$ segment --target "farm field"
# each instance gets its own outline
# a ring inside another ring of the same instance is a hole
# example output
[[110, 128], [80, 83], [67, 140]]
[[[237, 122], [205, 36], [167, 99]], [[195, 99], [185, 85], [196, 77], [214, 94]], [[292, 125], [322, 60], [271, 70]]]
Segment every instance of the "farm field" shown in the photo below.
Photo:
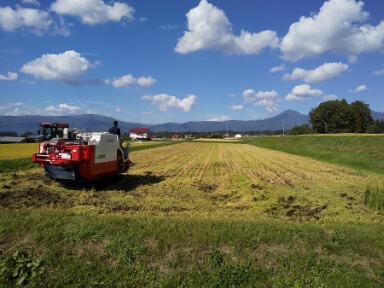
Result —
[[[0, 174], [0, 257], [3, 261], [3, 267], [11, 267], [20, 256], [11, 257], [12, 253], [24, 251], [28, 260], [44, 260], [43, 264], [33, 266], [35, 274], [28, 274], [29, 286], [40, 282], [45, 286], [85, 286], [91, 279], [94, 286], [125, 287], [230, 287], [235, 286], [256, 287], [381, 287], [384, 283], [384, 248], [383, 213], [366, 205], [364, 199], [367, 187], [382, 187], [384, 178], [381, 174], [367, 173], [290, 154], [236, 142], [214, 141], [188, 141], [176, 145], [156, 146], [131, 151], [131, 159], [137, 164], [129, 172], [120, 176], [80, 185], [63, 184], [46, 178], [42, 169], [37, 167]], [[21, 278], [7, 276], [2, 276], [10, 283]]]
[[20, 144], [2, 144], [0, 147], [0, 160], [18, 159], [19, 158], [31, 157], [32, 153], [36, 152], [38, 150], [39, 144], [37, 143], [24, 143]]

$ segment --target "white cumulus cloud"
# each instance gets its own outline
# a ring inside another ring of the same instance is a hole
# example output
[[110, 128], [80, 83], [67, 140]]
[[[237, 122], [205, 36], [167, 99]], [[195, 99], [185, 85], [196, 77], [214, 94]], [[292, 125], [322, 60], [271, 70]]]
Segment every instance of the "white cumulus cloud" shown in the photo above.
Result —
[[32, 75], [36, 78], [41, 78], [47, 80], [53, 80], [61, 82], [66, 84], [75, 85], [81, 84], [79, 77], [87, 73], [98, 64], [97, 62], [93, 64], [83, 57], [79, 56], [81, 55], [75, 51], [71, 50], [60, 54], [46, 54], [41, 57], [23, 65], [21, 69], [21, 72]]
[[300, 68], [295, 68], [291, 74], [286, 74], [283, 76], [283, 80], [302, 80], [307, 83], [321, 82], [335, 78], [341, 74], [341, 72], [348, 70], [348, 65], [339, 62], [337, 63], [326, 63], [320, 66], [313, 70], [307, 70]]
[[270, 100], [264, 99], [254, 103], [254, 106], [264, 106], [269, 113], [274, 113], [278, 111], [278, 109], [275, 102]]
[[222, 51], [227, 54], [259, 54], [265, 47], [278, 48], [278, 39], [276, 32], [268, 30], [262, 31], [258, 33], [251, 33], [243, 30], [239, 36], [233, 34], [232, 26], [229, 20], [223, 11], [209, 3], [205, 0], [201, 0], [198, 6], [192, 9], [186, 14], [188, 25], [188, 30], [184, 32], [183, 37], [179, 38], [175, 51], [179, 53], [184, 54], [204, 49], [215, 50]]
[[333, 101], [338, 99], [339, 98], [335, 95], [325, 95], [322, 97], [324, 101]]
[[249, 103], [259, 101], [262, 99], [275, 100], [279, 100], [280, 98], [277, 92], [273, 90], [271, 91], [260, 91], [256, 92], [252, 89], [248, 89], [243, 92], [243, 98], [245, 103]]
[[312, 97], [324, 95], [322, 91], [318, 89], [312, 89], [310, 85], [306, 84], [301, 84], [303, 85], [298, 85], [294, 87], [290, 93], [285, 97], [286, 100], [291, 101], [295, 101], [295, 100], [299, 101], [308, 99]]
[[278, 111], [277, 104], [277, 102], [281, 101], [281, 99], [276, 91], [273, 90], [269, 91], [260, 91], [256, 92], [252, 89], [247, 89], [242, 93], [244, 101], [244, 103], [251, 103], [255, 106], [261, 106], [265, 107], [268, 112], [271, 113]]
[[285, 69], [285, 64], [283, 64], [279, 66], [276, 66], [270, 69], [270, 72], [273, 73], [280, 71], [284, 71]]
[[169, 109], [181, 109], [185, 112], [188, 112], [192, 107], [195, 103], [197, 97], [194, 95], [189, 95], [185, 98], [184, 99], [180, 99], [174, 96], [166, 94], [158, 94], [154, 95], [146, 95], [142, 96], [142, 99], [149, 100], [155, 105], [159, 108], [159, 110], [164, 112], [168, 110]]
[[0, 75], [0, 80], [5, 80], [9, 81], [16, 80], [18, 78], [18, 74], [17, 73], [9, 72], [8, 72], [6, 76], [1, 74]]
[[95, 113], [95, 111], [88, 111], [84, 110], [77, 106], [71, 105], [64, 103], [57, 105], [58, 106], [53, 105], [46, 107], [40, 107], [30, 106], [22, 102], [18, 102], [16, 103], [8, 103], [3, 106], [0, 106], [0, 111], [7, 115], [13, 116], [32, 115], [47, 115], [51, 116], [66, 115], [72, 115], [84, 113]]
[[63, 103], [64, 104], [60, 104], [57, 106], [52, 105], [46, 108], [45, 111], [48, 112], [53, 112], [59, 114], [74, 114], [79, 112], [80, 110], [81, 112], [81, 108], [77, 106], [73, 106]]
[[113, 86], [118, 88], [119, 87], [128, 87], [128, 86], [136, 84], [137, 82], [136, 78], [134, 77], [130, 74], [123, 76], [117, 79], [113, 80], [112, 84]]
[[134, 20], [134, 8], [125, 3], [117, 2], [111, 2], [114, 3], [110, 5], [106, 4], [101, 0], [57, 0], [56, 2], [52, 3], [51, 8], [54, 11], [59, 14], [72, 16], [80, 18], [82, 22], [86, 24], [93, 25], [103, 23], [110, 21], [120, 21], [124, 18], [130, 20]]
[[243, 92], [242, 94], [244, 99], [246, 99], [252, 96], [253, 93], [254, 95], [255, 91], [252, 89], [248, 89], [244, 91]]
[[330, 0], [325, 1], [319, 12], [309, 17], [301, 17], [299, 21], [291, 25], [288, 32], [282, 40], [280, 47], [283, 59], [294, 61], [307, 57], [314, 56], [328, 51], [352, 57], [360, 53], [374, 51], [382, 51], [384, 47], [384, 21], [380, 22], [377, 26], [372, 26], [368, 24], [362, 24], [368, 19], [369, 13], [363, 10], [364, 3], [362, 1], [350, 0]]
[[360, 85], [354, 89], [349, 91], [349, 92], [356, 93], [361, 92], [367, 90], [367, 86], [365, 85]]
[[149, 87], [155, 84], [156, 81], [157, 80], [150, 76], [148, 77], [144, 77], [136, 78], [130, 74], [128, 74], [112, 81], [112, 85], [117, 88], [122, 87], [126, 87], [134, 85], [142, 87]]
[[0, 26], [4, 31], [12, 32], [16, 30], [21, 28], [25, 28], [35, 34], [40, 35], [48, 31], [50, 26], [53, 22], [48, 12], [37, 10], [39, 9], [27, 8], [23, 8], [17, 5], [16, 11], [9, 7], [0, 7]]
[[137, 84], [141, 87], [148, 87], [153, 86], [156, 82], [157, 80], [150, 76], [148, 77], [141, 77], [137, 79]]
[[221, 116], [217, 116], [207, 119], [207, 121], [211, 121], [222, 122], [231, 120], [231, 117], [229, 116], [223, 115]]

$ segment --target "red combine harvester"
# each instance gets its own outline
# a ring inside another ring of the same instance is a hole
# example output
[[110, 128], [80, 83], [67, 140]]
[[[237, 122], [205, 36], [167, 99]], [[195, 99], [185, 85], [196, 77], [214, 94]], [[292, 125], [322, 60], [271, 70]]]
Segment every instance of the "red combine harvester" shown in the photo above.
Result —
[[[129, 158], [129, 144], [124, 148], [121, 147], [120, 142], [117, 135], [104, 132], [80, 133], [77, 134], [75, 140], [68, 141], [68, 124], [40, 122], [40, 126], [42, 127], [44, 138], [49, 140], [40, 143], [39, 152], [32, 154], [32, 162], [40, 163], [41, 167], [45, 169], [45, 174], [50, 178], [62, 180], [92, 180], [107, 176], [114, 175], [126, 172], [133, 164]], [[47, 130], [51, 132], [49, 137]]]

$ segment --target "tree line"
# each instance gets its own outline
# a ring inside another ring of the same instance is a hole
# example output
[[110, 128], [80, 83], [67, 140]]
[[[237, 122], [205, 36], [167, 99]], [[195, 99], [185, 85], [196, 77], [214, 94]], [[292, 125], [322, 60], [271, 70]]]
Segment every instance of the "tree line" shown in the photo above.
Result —
[[384, 120], [373, 120], [371, 113], [371, 110], [368, 104], [358, 100], [349, 104], [345, 99], [341, 100], [336, 100], [320, 103], [318, 107], [311, 109], [309, 113], [309, 121], [313, 127], [311, 127], [307, 124], [301, 126], [297, 126], [290, 130], [290, 134], [295, 135], [302, 134], [319, 133], [323, 134], [332, 133], [384, 133]]

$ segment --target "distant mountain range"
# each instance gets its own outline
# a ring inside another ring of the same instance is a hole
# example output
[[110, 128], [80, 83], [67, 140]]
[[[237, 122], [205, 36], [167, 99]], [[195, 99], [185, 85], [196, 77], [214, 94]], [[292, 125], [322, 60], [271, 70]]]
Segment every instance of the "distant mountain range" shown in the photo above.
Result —
[[383, 119], [384, 121], [384, 112], [376, 112], [371, 110], [371, 115], [374, 120], [381, 120]]
[[[231, 120], [222, 122], [216, 121], [191, 121], [184, 123], [145, 124], [134, 122], [119, 121], [119, 126], [122, 132], [128, 132], [132, 128], [149, 128], [151, 132], [156, 133], [162, 131], [177, 132], [205, 132], [226, 131], [226, 130], [239, 132], [254, 131], [264, 131], [269, 130], [273, 131], [280, 130], [289, 130], [296, 126], [305, 124], [309, 124], [309, 117], [293, 110], [287, 110], [273, 117], [260, 120], [251, 120], [247, 121]], [[0, 132], [9, 131], [13, 131], [20, 135], [26, 132], [32, 132], [36, 134], [39, 127], [39, 122], [49, 122], [68, 123], [71, 128], [77, 128], [86, 132], [99, 131], [108, 131], [112, 124], [114, 118], [93, 114], [80, 114], [82, 115], [64, 116], [41, 116], [37, 115], [15, 116], [0, 116]], [[372, 117], [375, 119], [384, 119], [384, 112], [376, 112], [372, 111]]]

